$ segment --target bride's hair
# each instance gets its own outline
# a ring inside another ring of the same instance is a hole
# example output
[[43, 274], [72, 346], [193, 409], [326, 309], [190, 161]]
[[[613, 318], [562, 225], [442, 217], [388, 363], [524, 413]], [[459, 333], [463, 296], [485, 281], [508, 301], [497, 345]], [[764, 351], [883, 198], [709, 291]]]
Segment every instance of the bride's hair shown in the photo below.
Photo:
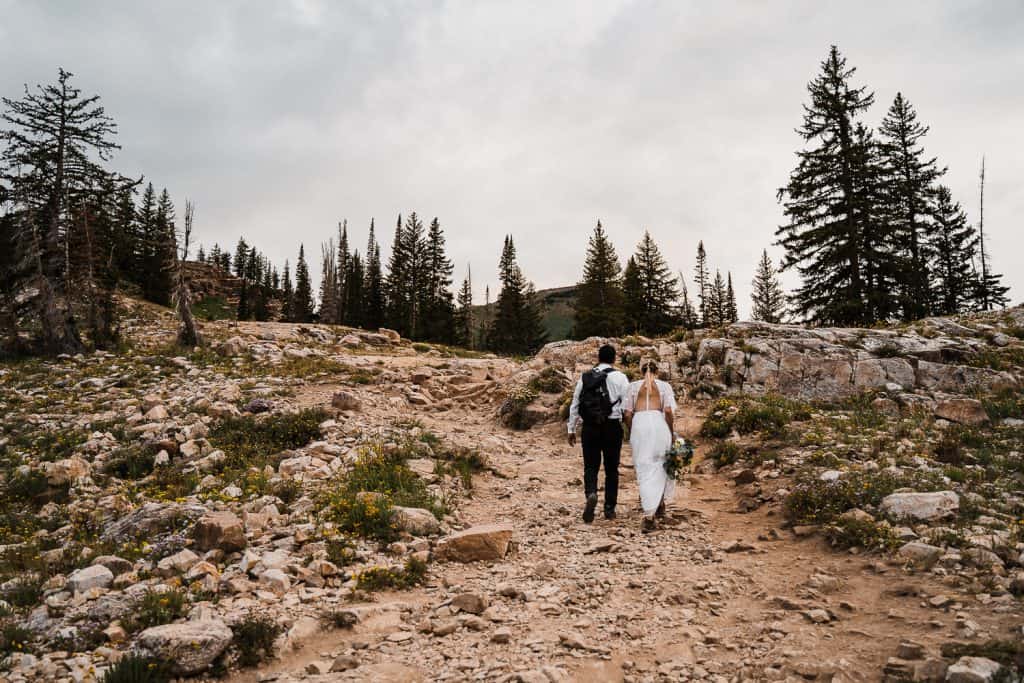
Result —
[[641, 374], [645, 375], [649, 372], [657, 378], [658, 372], [658, 368], [657, 363], [653, 360], [646, 360], [641, 363], [640, 368]]

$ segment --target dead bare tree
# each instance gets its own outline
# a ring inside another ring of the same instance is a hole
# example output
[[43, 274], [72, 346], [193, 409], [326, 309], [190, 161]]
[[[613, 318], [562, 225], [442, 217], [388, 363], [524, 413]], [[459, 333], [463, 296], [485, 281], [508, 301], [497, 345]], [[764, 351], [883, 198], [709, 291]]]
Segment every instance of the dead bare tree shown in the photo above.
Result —
[[184, 236], [183, 245], [177, 265], [177, 284], [174, 295], [174, 301], [178, 314], [180, 322], [178, 341], [182, 346], [194, 347], [201, 344], [201, 340], [191, 308], [191, 294], [185, 274], [185, 263], [188, 257], [194, 214], [195, 204], [190, 200], [186, 199], [184, 225]]

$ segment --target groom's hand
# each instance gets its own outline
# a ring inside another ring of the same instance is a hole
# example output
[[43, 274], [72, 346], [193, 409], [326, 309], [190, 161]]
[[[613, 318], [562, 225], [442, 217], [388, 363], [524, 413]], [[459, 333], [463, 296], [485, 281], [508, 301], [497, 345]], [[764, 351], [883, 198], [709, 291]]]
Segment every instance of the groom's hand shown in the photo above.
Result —
[[575, 432], [571, 432], [570, 434], [569, 432], [568, 439], [569, 445], [574, 447], [576, 444], [576, 436]]

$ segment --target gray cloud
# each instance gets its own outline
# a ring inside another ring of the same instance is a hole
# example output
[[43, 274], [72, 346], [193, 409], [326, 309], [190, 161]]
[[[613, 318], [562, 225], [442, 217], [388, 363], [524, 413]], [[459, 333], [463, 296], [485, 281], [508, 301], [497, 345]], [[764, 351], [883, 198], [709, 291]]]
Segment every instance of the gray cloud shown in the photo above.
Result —
[[655, 2], [345, 2], [88, 3], [0, 0], [0, 93], [17, 96], [23, 84], [49, 81], [59, 65], [75, 72], [84, 90], [99, 92], [121, 128], [117, 167], [167, 186], [180, 203], [187, 196], [198, 202], [197, 229], [204, 244], [232, 245], [242, 233], [278, 262], [294, 257], [300, 240], [312, 255], [346, 217], [360, 245], [372, 215], [387, 243], [397, 214], [412, 210], [443, 221], [459, 274], [472, 262], [479, 298], [486, 282], [494, 283], [502, 235], [513, 233], [525, 272], [541, 287], [570, 283], [579, 276], [587, 234], [600, 217], [625, 257], [648, 228], [675, 268], [690, 272], [697, 239], [705, 240], [713, 266], [733, 271], [743, 310], [759, 250], [770, 245], [782, 214], [774, 196], [793, 165], [805, 87], [834, 41], [878, 97], [867, 119], [876, 124], [898, 90], [904, 92], [932, 130], [926, 148], [951, 168], [946, 180], [973, 220], [977, 217], [977, 173], [982, 153], [988, 157], [986, 219], [994, 261], [1019, 301], [1024, 282], [1023, 192], [1024, 142], [1019, 123], [1024, 107], [1024, 7], [1018, 2], [738, 2], [702, 3]]

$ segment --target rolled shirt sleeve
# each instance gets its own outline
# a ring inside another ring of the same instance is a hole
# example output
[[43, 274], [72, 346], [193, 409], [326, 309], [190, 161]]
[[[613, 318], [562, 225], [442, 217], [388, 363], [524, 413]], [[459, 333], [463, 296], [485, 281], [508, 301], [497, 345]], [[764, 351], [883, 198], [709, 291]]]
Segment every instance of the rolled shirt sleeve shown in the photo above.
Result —
[[573, 396], [570, 407], [568, 422], [568, 433], [575, 433], [579, 420], [579, 400], [582, 387], [582, 378], [576, 382]]

